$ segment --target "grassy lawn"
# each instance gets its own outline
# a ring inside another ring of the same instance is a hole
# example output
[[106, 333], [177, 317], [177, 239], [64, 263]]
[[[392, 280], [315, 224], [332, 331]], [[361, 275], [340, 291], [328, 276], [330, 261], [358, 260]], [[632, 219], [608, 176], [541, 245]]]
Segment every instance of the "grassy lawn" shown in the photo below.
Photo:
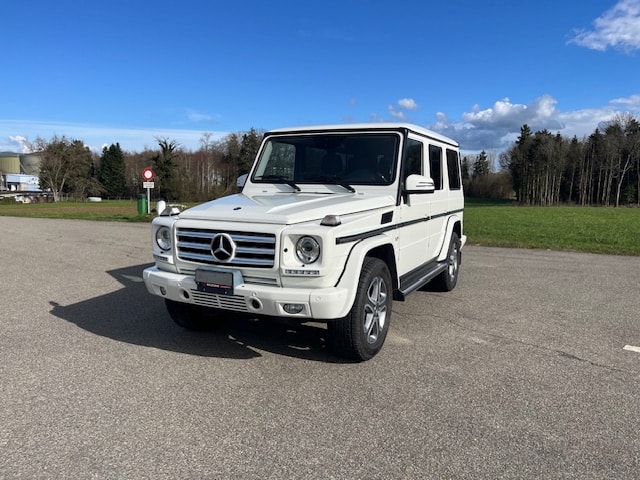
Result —
[[466, 203], [464, 229], [471, 244], [507, 247], [550, 249], [639, 256], [640, 252], [640, 208], [571, 207], [567, 206], [555, 207], [525, 207], [513, 206], [507, 202], [485, 202], [468, 198]]
[[[517, 207], [507, 202], [466, 199], [464, 230], [470, 244], [504, 247], [548, 249], [640, 256], [640, 208], [556, 207]], [[109, 221], [150, 222], [154, 215], [138, 215], [136, 200], [128, 201], [68, 202], [33, 204], [0, 204], [0, 216], [12, 216], [50, 218], [64, 218]]]
[[[57, 218], [111, 221], [144, 222], [152, 220], [153, 215], [137, 215], [137, 200], [116, 200], [112, 201], [90, 202], [66, 202], [26, 204], [6, 203], [0, 203], [0, 216], [15, 216], [37, 218]], [[153, 208], [156, 203], [151, 203]]]

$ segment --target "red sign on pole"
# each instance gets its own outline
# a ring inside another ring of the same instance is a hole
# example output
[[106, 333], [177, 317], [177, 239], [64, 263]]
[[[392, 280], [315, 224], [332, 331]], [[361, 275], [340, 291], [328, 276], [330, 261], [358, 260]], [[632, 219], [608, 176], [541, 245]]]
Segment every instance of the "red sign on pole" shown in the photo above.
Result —
[[142, 176], [145, 181], [152, 181], [155, 175], [154, 171], [150, 168], [148, 167], [144, 169], [142, 173]]

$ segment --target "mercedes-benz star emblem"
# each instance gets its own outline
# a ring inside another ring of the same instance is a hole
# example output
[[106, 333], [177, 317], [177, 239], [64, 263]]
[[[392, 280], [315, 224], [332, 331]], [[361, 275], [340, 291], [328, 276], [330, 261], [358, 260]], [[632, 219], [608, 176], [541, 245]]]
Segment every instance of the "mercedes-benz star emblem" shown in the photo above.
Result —
[[227, 263], [233, 260], [235, 254], [236, 246], [231, 236], [225, 233], [218, 233], [213, 238], [211, 244], [211, 251], [213, 258], [219, 261]]

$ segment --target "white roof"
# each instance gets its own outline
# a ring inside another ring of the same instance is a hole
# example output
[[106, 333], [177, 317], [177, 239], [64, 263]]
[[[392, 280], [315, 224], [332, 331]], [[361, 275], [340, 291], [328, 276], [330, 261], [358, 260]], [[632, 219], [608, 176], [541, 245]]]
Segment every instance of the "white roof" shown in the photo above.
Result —
[[269, 130], [266, 134], [271, 134], [301, 132], [314, 131], [314, 132], [326, 130], [335, 131], [374, 130], [396, 130], [407, 129], [421, 135], [435, 139], [458, 147], [460, 145], [455, 140], [423, 127], [414, 124], [399, 122], [372, 122], [370, 123], [337, 124], [301, 126]]

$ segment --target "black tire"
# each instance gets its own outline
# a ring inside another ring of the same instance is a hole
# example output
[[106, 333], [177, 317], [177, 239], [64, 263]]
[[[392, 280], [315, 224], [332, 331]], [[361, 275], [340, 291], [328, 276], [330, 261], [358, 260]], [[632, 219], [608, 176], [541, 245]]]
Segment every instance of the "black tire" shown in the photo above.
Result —
[[214, 311], [185, 303], [165, 299], [165, 304], [168, 312], [174, 322], [185, 329], [193, 331], [208, 331], [215, 327], [218, 319]]
[[367, 257], [364, 262], [360, 276], [354, 303], [347, 317], [329, 323], [328, 328], [330, 337], [333, 347], [338, 354], [357, 361], [369, 360], [379, 352], [383, 345], [390, 325], [392, 310], [392, 284], [390, 272], [386, 264], [380, 259]]
[[454, 289], [457, 283], [461, 261], [461, 242], [456, 232], [452, 232], [446, 260], [447, 269], [436, 277], [432, 282], [432, 286], [439, 291], [450, 291]]

